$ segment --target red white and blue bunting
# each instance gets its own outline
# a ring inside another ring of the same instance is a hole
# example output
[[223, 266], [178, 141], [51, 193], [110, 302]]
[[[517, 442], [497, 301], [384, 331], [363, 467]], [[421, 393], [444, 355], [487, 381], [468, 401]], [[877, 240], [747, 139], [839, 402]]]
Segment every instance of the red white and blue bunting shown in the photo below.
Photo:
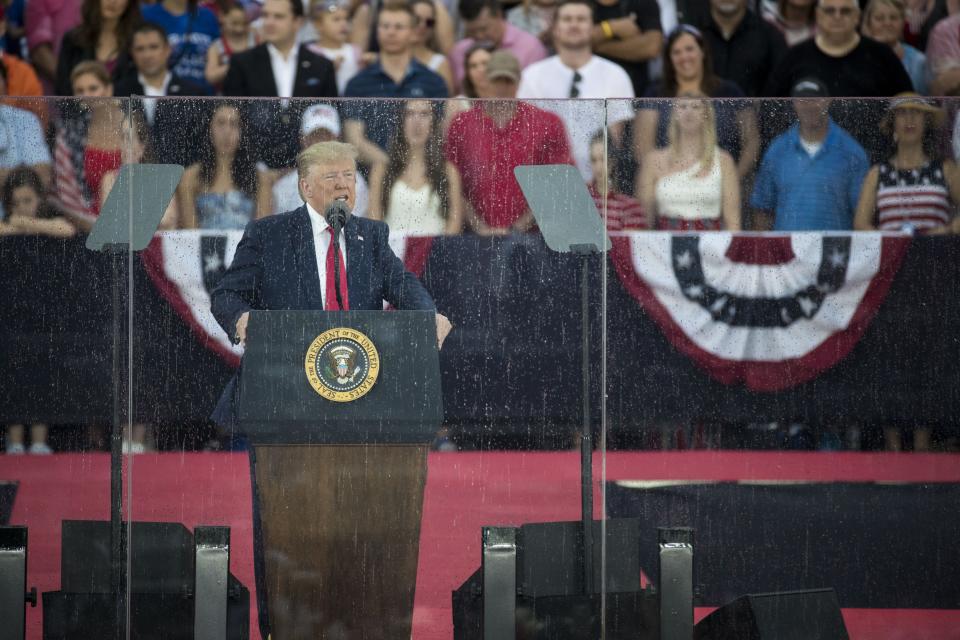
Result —
[[[863, 335], [882, 302], [911, 242], [907, 236], [872, 233], [833, 235], [806, 233], [781, 236], [737, 236], [727, 233], [677, 234], [654, 232], [615, 233], [610, 256], [623, 287], [657, 323], [668, 341], [722, 384], [742, 384], [754, 391], [780, 391], [813, 379], [845, 357]], [[160, 292], [203, 343], [235, 367], [243, 351], [230, 343], [210, 311], [210, 293], [231, 261], [242, 232], [161, 232], [142, 255], [146, 270]], [[389, 242], [411, 272], [421, 275], [432, 247], [432, 238], [394, 235]]]
[[861, 338], [882, 301], [909, 245], [909, 237], [867, 233], [836, 235], [801, 233], [785, 236], [735, 236], [729, 233], [677, 234], [644, 232], [614, 236], [611, 255], [618, 275], [626, 290], [645, 308], [674, 347], [694, 360], [713, 377], [724, 384], [743, 384], [755, 391], [780, 391], [812, 379], [841, 360]]

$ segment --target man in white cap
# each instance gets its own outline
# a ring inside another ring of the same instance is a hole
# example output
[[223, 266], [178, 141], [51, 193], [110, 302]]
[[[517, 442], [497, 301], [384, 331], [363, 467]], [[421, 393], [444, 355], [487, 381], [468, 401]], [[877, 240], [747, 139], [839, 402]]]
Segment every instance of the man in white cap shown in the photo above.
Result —
[[[327, 103], [318, 103], [305, 109], [301, 122], [300, 142], [302, 150], [316, 143], [340, 139], [342, 133], [340, 117], [335, 108]], [[299, 208], [304, 202], [299, 193], [297, 170], [292, 170], [276, 181], [272, 189], [273, 203], [273, 213], [280, 213]], [[356, 177], [356, 202], [353, 215], [362, 217], [366, 215], [368, 200], [368, 185], [359, 172]]]

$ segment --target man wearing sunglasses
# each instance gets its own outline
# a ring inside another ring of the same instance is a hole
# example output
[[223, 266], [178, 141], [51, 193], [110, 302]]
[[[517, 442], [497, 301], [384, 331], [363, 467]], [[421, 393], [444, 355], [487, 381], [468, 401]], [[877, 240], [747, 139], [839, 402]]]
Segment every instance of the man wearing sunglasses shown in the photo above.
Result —
[[[861, 13], [857, 0], [818, 0], [816, 11], [817, 36], [791, 48], [774, 71], [765, 92], [767, 96], [787, 97], [795, 84], [805, 78], [815, 78], [822, 83], [832, 97], [888, 97], [913, 89], [910, 79], [896, 55], [890, 47], [860, 35], [857, 30]], [[831, 108], [831, 115], [841, 127], [849, 131], [873, 156], [878, 154], [884, 142], [878, 132], [879, 121], [883, 112], [883, 105], [878, 101], [836, 100]]]
[[857, 30], [861, 13], [857, 0], [819, 0], [816, 9], [817, 36], [790, 49], [772, 75], [767, 94], [773, 96], [787, 97], [791, 88], [802, 78], [816, 76], [825, 82], [831, 96], [888, 97], [904, 91], [912, 91], [912, 83], [890, 47], [860, 35]]

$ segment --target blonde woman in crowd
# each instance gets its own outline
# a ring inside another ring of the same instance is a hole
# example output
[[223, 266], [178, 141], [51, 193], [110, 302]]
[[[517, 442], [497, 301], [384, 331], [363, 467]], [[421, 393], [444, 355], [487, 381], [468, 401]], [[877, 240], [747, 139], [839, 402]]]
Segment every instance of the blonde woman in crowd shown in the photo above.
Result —
[[[699, 30], [687, 24], [681, 24], [667, 36], [663, 56], [663, 75], [662, 82], [649, 86], [643, 98], [672, 98], [686, 94], [699, 95], [712, 98], [743, 98], [743, 92], [737, 85], [714, 74], [708, 44]], [[756, 111], [748, 101], [732, 99], [715, 102], [711, 109], [715, 119], [713, 126], [718, 146], [735, 159], [739, 176], [745, 179], [753, 173], [759, 154], [760, 138]], [[648, 153], [656, 148], [666, 146], [668, 137], [667, 125], [670, 101], [664, 100], [638, 100], [634, 132], [634, 155], [642, 165]]]
[[902, 41], [906, 19], [905, 7], [902, 0], [870, 0], [864, 13], [861, 28], [863, 34], [891, 47], [902, 63], [916, 91], [924, 95], [928, 95], [928, 73], [925, 54]]
[[[125, 116], [120, 131], [121, 138], [126, 142], [121, 152], [121, 166], [106, 172], [100, 180], [99, 195], [101, 208], [105, 202], [119, 175], [120, 168], [125, 165], [154, 162], [150, 137], [148, 127], [142, 115], [135, 111]], [[175, 197], [169, 202], [159, 225], [159, 230], [175, 230], [178, 226], [178, 209]]]
[[91, 229], [102, 204], [101, 185], [105, 175], [118, 169], [122, 162], [122, 152], [127, 143], [122, 132], [124, 113], [118, 101], [113, 99], [113, 86], [109, 72], [102, 63], [88, 60], [80, 63], [74, 69], [70, 78], [73, 95], [86, 100], [64, 103], [57, 123], [55, 172], [56, 198], [61, 209], [81, 231], [87, 232]]
[[731, 156], [717, 146], [714, 112], [710, 101], [700, 96], [686, 95], [675, 100], [669, 115], [668, 147], [652, 151], [644, 157], [640, 177], [640, 202], [650, 221], [651, 228], [675, 231], [740, 230], [740, 191], [736, 166]]

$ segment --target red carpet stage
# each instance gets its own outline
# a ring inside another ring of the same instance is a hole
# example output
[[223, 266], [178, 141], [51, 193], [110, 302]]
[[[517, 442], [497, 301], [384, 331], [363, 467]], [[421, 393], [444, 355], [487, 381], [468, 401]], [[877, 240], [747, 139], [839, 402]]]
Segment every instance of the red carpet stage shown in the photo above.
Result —
[[[489, 453], [431, 454], [424, 509], [414, 621], [415, 640], [447, 640], [452, 637], [451, 594], [480, 564], [479, 529], [484, 525], [578, 519], [578, 453], [493, 452]], [[635, 480], [784, 481], [960, 484], [960, 455], [688, 452], [684, 453], [613, 453], [595, 457], [595, 477], [605, 463], [607, 481]], [[248, 460], [246, 454], [167, 454], [135, 456], [132, 467], [133, 517], [138, 520], [178, 521], [188, 525], [229, 525], [232, 529], [232, 572], [253, 591], [250, 489]], [[0, 458], [0, 481], [20, 482], [10, 523], [29, 526], [29, 584], [42, 592], [59, 589], [60, 522], [64, 519], [104, 519], [108, 518], [109, 460], [105, 454]], [[852, 639], [889, 640], [960, 639], [960, 609], [844, 609], [844, 614]], [[28, 610], [28, 638], [41, 638], [40, 608]], [[711, 609], [699, 608], [698, 619]], [[597, 482], [595, 504], [601, 504]]]

